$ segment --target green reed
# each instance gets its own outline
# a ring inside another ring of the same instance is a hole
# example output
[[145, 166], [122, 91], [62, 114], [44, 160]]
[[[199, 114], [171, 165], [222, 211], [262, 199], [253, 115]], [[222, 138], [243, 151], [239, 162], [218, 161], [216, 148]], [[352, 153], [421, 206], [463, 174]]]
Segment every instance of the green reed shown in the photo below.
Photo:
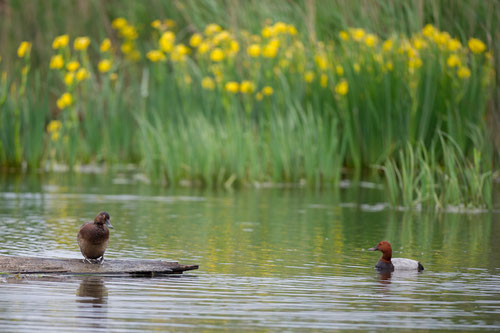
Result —
[[[1, 39], [7, 47], [1, 50], [3, 75], [0, 84], [0, 166], [37, 168], [48, 162], [71, 165], [93, 163], [140, 163], [151, 177], [175, 184], [184, 181], [209, 186], [234, 186], [256, 182], [304, 182], [311, 186], [338, 185], [343, 166], [359, 175], [374, 165], [383, 165], [392, 204], [441, 206], [464, 204], [491, 207], [492, 178], [491, 149], [487, 144], [486, 107], [494, 81], [493, 61], [490, 49], [474, 52], [467, 47], [469, 37], [483, 36], [486, 41], [497, 25], [496, 2], [471, 1], [458, 6], [454, 1], [387, 1], [357, 2], [337, 1], [260, 2], [204, 1], [152, 1], [147, 5], [135, 1], [115, 2], [81, 1], [11, 2], [11, 14], [2, 21]], [[215, 61], [194, 46], [181, 61], [160, 47], [159, 40], [166, 30], [151, 28], [151, 21], [158, 18], [176, 18], [173, 47], [189, 43], [194, 32], [201, 33], [204, 39], [214, 44], [215, 36], [203, 33], [206, 24], [218, 22], [239, 46], [236, 56], [225, 49], [224, 59]], [[15, 51], [20, 41], [27, 38], [25, 26], [8, 34], [10, 24], [20, 19], [45, 31], [33, 40], [33, 52], [18, 59]], [[77, 51], [69, 46], [54, 51], [50, 46], [54, 37], [69, 31], [72, 43], [75, 36], [92, 36], [88, 49]], [[274, 56], [250, 56], [246, 50], [249, 45], [258, 44], [262, 52], [274, 37], [280, 40]], [[89, 77], [67, 83], [68, 61], [78, 61]], [[111, 23], [118, 16], [125, 16], [138, 35], [137, 39], [129, 38]], [[273, 28], [278, 19], [296, 29], [297, 33], [276, 33], [270, 37], [260, 36], [263, 28]], [[50, 58], [57, 54], [64, 56], [65, 66], [49, 69]], [[99, 51], [99, 43], [108, 36], [113, 46], [112, 51]], [[148, 51], [163, 51], [166, 60], [148, 60]], [[123, 51], [128, 42], [139, 56], [136, 60]], [[60, 106], [57, 102], [66, 93], [72, 96], [71, 104]], [[110, 59], [111, 67], [103, 70], [98, 63]], [[235, 81], [240, 87], [232, 92], [226, 85]], [[423, 29], [424, 25], [433, 22], [439, 28]], [[484, 26], [477, 25], [478, 14], [484, 19]], [[449, 45], [452, 40], [460, 43], [458, 49]], [[452, 54], [459, 62], [449, 64]], [[251, 88], [243, 89], [243, 82], [251, 84]], [[455, 22], [448, 11], [457, 14]], [[213, 86], [203, 85], [207, 78]], [[264, 96], [265, 88], [273, 89]]]

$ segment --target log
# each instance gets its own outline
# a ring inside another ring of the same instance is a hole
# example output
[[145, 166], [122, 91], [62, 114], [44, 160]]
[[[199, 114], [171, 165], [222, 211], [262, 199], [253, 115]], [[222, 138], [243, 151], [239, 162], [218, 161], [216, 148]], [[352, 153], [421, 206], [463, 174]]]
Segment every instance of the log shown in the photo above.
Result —
[[83, 263], [83, 259], [60, 259], [29, 257], [24, 257], [0, 255], [0, 274], [55, 274], [78, 275], [115, 275], [138, 276], [157, 276], [169, 274], [182, 274], [182, 272], [191, 270], [198, 269], [199, 265], [181, 265], [177, 262], [169, 262], [161, 260], [113, 259], [105, 259], [102, 264]]

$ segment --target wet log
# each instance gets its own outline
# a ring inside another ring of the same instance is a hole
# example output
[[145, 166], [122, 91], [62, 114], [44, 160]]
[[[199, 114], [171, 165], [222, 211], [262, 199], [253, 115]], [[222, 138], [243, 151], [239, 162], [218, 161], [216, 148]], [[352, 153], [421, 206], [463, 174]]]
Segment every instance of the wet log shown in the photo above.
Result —
[[80, 259], [60, 259], [29, 257], [8, 256], [0, 255], [0, 274], [39, 274], [94, 275], [114, 275], [137, 276], [157, 276], [169, 274], [182, 274], [182, 272], [191, 270], [198, 269], [198, 265], [181, 265], [177, 262], [169, 262], [161, 260], [114, 259], [105, 259], [102, 264], [97, 264], [87, 263]]

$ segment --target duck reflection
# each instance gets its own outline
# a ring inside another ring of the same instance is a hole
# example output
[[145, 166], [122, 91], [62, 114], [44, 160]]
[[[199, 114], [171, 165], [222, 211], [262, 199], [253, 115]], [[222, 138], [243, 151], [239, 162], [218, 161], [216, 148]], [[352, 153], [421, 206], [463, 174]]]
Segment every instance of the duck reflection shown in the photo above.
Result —
[[391, 278], [393, 273], [390, 271], [379, 271], [378, 273], [379, 275], [379, 279], [381, 284], [390, 284], [391, 282]]
[[78, 318], [89, 319], [97, 319], [89, 321], [83, 321], [88, 324], [90, 328], [106, 328], [106, 321], [101, 320], [107, 317], [107, 308], [108, 290], [105, 285], [103, 277], [95, 276], [85, 276], [82, 280], [76, 293], [76, 300], [79, 310]]
[[380, 283], [386, 285], [388, 285], [392, 283], [390, 282], [397, 281], [404, 281], [408, 282], [417, 281], [419, 277], [422, 273], [417, 271], [393, 271], [393, 272], [385, 270], [380, 270], [382, 271], [378, 271], [378, 275]]

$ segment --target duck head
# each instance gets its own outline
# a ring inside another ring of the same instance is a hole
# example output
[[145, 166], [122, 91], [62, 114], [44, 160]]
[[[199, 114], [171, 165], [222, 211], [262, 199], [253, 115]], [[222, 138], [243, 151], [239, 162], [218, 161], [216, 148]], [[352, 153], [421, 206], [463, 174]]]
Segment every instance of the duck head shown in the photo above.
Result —
[[104, 225], [105, 225], [109, 228], [113, 229], [113, 227], [110, 223], [110, 217], [108, 213], [106, 212], [101, 212], [95, 217], [94, 222], [95, 224]]
[[387, 241], [381, 241], [374, 247], [367, 249], [370, 251], [381, 251], [383, 255], [381, 259], [381, 260], [385, 261], [390, 262], [392, 257], [392, 249], [391, 244]]

